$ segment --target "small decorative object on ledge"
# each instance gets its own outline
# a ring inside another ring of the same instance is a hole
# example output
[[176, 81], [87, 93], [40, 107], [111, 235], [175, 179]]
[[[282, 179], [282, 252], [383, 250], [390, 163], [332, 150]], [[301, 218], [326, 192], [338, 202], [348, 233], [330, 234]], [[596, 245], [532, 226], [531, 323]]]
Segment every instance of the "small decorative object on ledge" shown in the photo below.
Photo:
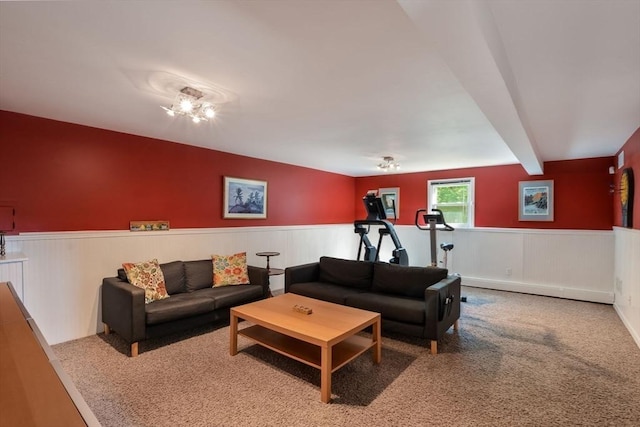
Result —
[[312, 309], [304, 306], [298, 305], [294, 305], [293, 308], [294, 311], [309, 315], [312, 314]]
[[130, 221], [130, 231], [162, 231], [169, 230], [170, 226], [169, 221], [161, 221], [158, 220], [154, 221]]

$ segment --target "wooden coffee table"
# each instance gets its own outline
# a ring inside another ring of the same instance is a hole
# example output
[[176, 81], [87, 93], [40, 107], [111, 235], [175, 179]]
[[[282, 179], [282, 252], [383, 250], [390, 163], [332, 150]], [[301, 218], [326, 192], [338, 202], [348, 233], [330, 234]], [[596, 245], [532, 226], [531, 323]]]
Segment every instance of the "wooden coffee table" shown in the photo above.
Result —
[[[373, 363], [381, 363], [381, 314], [304, 297], [289, 292], [275, 297], [235, 307], [230, 310], [230, 355], [237, 355], [237, 336], [242, 335], [267, 348], [321, 370], [321, 402], [328, 403], [331, 397], [331, 374], [369, 349], [373, 349]], [[371, 339], [356, 334], [369, 326], [374, 327]], [[302, 306], [312, 309], [312, 314], [307, 314], [294, 310], [294, 306]], [[238, 319], [243, 319], [253, 324], [238, 331]]]

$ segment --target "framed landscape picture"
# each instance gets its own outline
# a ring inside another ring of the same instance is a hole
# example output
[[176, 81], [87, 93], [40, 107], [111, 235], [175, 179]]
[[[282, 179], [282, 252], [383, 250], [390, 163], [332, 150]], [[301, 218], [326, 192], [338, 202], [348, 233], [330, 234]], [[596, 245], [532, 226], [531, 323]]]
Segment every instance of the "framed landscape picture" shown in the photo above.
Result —
[[267, 216], [267, 181], [245, 179], [224, 176], [223, 217], [230, 219], [234, 218], [245, 219], [265, 219]]
[[[378, 193], [383, 205], [387, 219], [395, 219], [399, 218], [399, 202], [400, 190], [399, 186], [394, 188], [379, 188]], [[395, 206], [395, 213], [394, 210], [394, 204]]]
[[553, 180], [541, 180], [539, 181], [521, 181], [519, 184], [519, 221], [554, 221]]

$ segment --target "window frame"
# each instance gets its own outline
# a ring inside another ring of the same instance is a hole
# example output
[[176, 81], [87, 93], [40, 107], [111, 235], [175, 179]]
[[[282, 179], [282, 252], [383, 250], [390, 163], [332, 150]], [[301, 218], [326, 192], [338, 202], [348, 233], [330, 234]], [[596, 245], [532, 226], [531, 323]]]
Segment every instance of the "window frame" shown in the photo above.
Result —
[[468, 222], [464, 223], [456, 223], [448, 221], [446, 222], [455, 228], [475, 228], [475, 177], [465, 177], [463, 178], [437, 179], [429, 180], [427, 182], [427, 206], [429, 211], [436, 206], [433, 202], [434, 189], [440, 186], [450, 186], [453, 184], [463, 184], [467, 185], [468, 189], [469, 200], [466, 204], [468, 211]]

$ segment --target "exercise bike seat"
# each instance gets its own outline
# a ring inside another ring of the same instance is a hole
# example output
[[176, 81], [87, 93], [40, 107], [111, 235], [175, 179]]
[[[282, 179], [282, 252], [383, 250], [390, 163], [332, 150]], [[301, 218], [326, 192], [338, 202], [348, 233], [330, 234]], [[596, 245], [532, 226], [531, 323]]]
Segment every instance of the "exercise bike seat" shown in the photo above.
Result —
[[454, 244], [452, 243], [442, 243], [441, 242], [440, 247], [443, 251], [450, 251], [454, 248]]

